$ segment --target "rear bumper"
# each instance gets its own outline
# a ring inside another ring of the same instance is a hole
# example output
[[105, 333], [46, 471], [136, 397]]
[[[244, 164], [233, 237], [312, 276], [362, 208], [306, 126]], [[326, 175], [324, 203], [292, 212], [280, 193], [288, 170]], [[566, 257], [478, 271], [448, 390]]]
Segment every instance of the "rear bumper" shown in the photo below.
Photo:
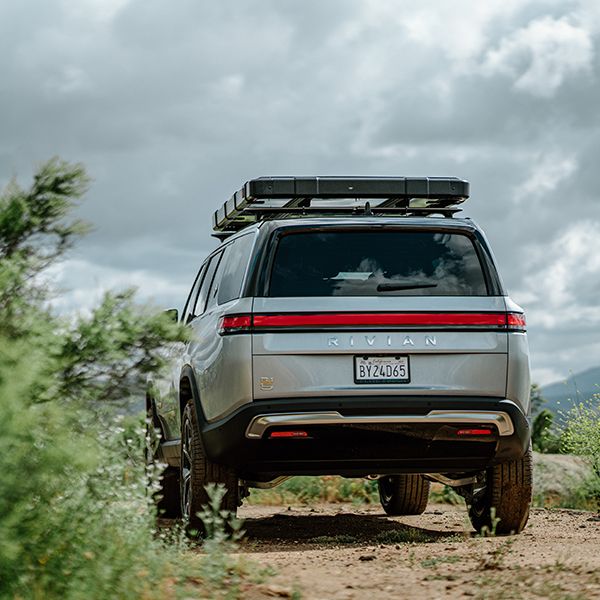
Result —
[[[530, 430], [528, 420], [514, 402], [501, 398], [475, 397], [386, 397], [280, 399], [273, 401], [257, 401], [243, 406], [227, 418], [205, 425], [201, 435], [210, 460], [234, 467], [243, 479], [266, 481], [282, 475], [332, 475], [359, 476], [408, 472], [437, 473], [461, 473], [481, 470], [493, 464], [521, 457], [529, 445]], [[304, 430], [306, 437], [298, 439], [268, 439], [271, 432], [291, 428]], [[477, 426], [491, 428], [493, 435], [466, 437], [457, 436], [458, 430]]]

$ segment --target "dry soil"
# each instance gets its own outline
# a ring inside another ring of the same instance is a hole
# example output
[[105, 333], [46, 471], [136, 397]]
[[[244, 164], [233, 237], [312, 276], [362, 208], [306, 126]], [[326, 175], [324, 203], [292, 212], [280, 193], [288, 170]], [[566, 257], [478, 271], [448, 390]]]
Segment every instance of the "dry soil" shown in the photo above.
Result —
[[343, 504], [319, 504], [311, 507], [297, 506], [245, 506], [239, 511], [247, 533], [239, 552], [262, 566], [270, 565], [276, 573], [256, 591], [263, 597], [301, 597], [307, 599], [452, 598], [549, 598], [553, 599], [600, 598], [600, 517], [594, 513], [562, 509], [533, 509], [527, 528], [518, 536], [476, 538], [467, 520], [465, 507], [432, 504], [421, 516], [388, 518], [378, 506]]

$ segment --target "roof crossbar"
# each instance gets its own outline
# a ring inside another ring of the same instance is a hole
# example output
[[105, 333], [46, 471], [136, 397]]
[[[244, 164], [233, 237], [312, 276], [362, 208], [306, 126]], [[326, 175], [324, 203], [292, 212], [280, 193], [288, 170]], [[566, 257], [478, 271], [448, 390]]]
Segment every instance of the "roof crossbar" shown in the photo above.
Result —
[[[469, 182], [456, 178], [428, 177], [419, 178], [399, 177], [262, 177], [249, 181], [215, 212], [213, 218], [213, 229], [217, 237], [224, 237], [237, 231], [256, 221], [268, 218], [288, 218], [300, 215], [311, 216], [326, 215], [371, 214], [379, 216], [392, 215], [422, 215], [435, 213], [450, 216], [461, 209], [454, 207], [469, 198]], [[357, 203], [364, 198], [364, 204]]]

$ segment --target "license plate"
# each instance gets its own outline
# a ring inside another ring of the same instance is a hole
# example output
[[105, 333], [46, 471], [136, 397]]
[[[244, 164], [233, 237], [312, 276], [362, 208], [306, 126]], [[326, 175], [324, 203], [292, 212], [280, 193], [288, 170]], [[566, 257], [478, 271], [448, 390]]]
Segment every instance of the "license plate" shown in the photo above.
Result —
[[410, 382], [409, 363], [409, 356], [354, 356], [354, 379], [356, 384], [383, 384], [406, 383]]

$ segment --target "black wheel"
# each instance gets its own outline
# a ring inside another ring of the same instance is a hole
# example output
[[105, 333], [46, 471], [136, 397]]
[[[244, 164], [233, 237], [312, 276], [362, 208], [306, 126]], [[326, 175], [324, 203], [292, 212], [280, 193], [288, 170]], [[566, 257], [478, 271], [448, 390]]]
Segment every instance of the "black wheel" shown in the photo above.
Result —
[[236, 473], [230, 468], [210, 461], [206, 456], [199, 431], [198, 422], [194, 405], [192, 399], [187, 403], [182, 417], [180, 486], [181, 490], [181, 512], [188, 530], [202, 532], [203, 528], [201, 520], [197, 515], [208, 502], [209, 498], [205, 488], [210, 483], [223, 484], [226, 489], [220, 508], [235, 517], [238, 505], [238, 479]]
[[470, 502], [469, 515], [473, 527], [479, 532], [486, 530], [490, 532], [494, 531], [498, 534], [506, 534], [519, 533], [523, 530], [528, 520], [532, 496], [532, 454], [530, 448], [521, 459], [493, 466], [485, 472], [480, 484], [476, 485]]
[[387, 514], [392, 516], [405, 515], [415, 515], [423, 513], [427, 505], [430, 486], [430, 482], [421, 475], [417, 474], [402, 474], [399, 475], [380, 477], [378, 481], [378, 485], [381, 505]]
[[[170, 466], [165, 467], [160, 476], [160, 488], [154, 495], [154, 499], [157, 509], [157, 514], [159, 517], [175, 519], [181, 517], [180, 485], [179, 480], [179, 468]], [[146, 425], [146, 443], [145, 452], [146, 464], [155, 465], [158, 463], [164, 463], [160, 450], [160, 441], [163, 437], [162, 429], [158, 420], [152, 408], [149, 408], [147, 412]]]

